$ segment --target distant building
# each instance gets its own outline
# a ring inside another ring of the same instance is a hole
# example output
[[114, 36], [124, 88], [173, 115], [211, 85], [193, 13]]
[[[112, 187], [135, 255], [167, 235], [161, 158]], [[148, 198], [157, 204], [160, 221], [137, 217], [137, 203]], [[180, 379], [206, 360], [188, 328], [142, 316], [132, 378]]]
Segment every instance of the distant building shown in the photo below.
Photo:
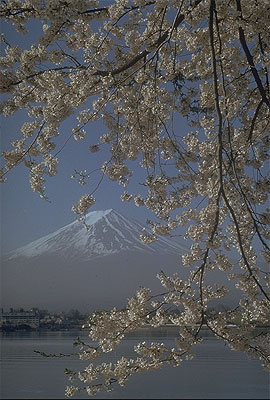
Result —
[[27, 325], [34, 329], [39, 328], [40, 322], [40, 317], [38, 312], [36, 311], [26, 311], [22, 309], [18, 310], [14, 310], [12, 309], [11, 308], [9, 312], [4, 312], [4, 310], [0, 308], [0, 327], [2, 328], [6, 326], [11, 326], [13, 327], [21, 325]]

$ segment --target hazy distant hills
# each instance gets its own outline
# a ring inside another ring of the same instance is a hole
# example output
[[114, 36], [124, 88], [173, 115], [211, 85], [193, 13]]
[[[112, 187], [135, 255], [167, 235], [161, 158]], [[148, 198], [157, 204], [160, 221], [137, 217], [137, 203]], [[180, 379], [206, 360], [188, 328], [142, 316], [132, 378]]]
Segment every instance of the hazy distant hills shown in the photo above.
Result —
[[30, 307], [35, 306], [52, 309], [67, 309], [74, 308], [85, 309], [106, 308], [114, 306], [125, 306], [126, 297], [133, 295], [140, 285], [161, 289], [159, 282], [155, 277], [161, 269], [170, 273], [175, 272], [181, 265], [181, 255], [186, 251], [184, 247], [171, 240], [164, 237], [150, 245], [143, 244], [138, 236], [143, 232], [144, 227], [136, 221], [125, 217], [115, 211], [111, 210], [90, 212], [86, 218], [86, 223], [91, 226], [88, 231], [81, 222], [76, 221], [60, 229], [29, 244], [11, 252], [4, 257], [2, 271], [2, 307]]

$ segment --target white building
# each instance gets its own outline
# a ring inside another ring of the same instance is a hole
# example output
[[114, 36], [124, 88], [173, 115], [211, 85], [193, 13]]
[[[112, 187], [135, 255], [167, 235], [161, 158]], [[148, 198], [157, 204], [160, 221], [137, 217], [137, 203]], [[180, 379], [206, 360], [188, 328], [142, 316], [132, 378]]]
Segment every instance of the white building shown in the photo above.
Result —
[[8, 326], [12, 326], [14, 327], [20, 325], [29, 325], [30, 327], [35, 329], [39, 327], [40, 321], [40, 317], [38, 313], [34, 311], [14, 310], [12, 309], [8, 312], [4, 312], [2, 308], [0, 311], [0, 327]]

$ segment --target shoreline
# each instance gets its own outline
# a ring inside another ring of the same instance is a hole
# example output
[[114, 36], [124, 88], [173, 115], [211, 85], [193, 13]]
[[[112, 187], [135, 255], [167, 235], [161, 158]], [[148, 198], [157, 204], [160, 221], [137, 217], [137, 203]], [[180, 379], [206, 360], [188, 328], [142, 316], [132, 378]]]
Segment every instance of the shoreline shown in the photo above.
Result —
[[[87, 330], [86, 328], [82, 328], [82, 325], [73, 326], [68, 328], [62, 328], [54, 327], [48, 328], [44, 327], [34, 328], [30, 328], [28, 329], [9, 326], [3, 329], [3, 327], [0, 328], [0, 332], [5, 333], [24, 332], [66, 332], [79, 331], [86, 332]], [[149, 330], [155, 331], [167, 329], [171, 330], [172, 329], [178, 329], [182, 327], [172, 324], [167, 324], [156, 327], [150, 326], [146, 324], [140, 327], [134, 331], [130, 332], [127, 332], [127, 336], [139, 331], [151, 331]], [[254, 328], [254, 330], [261, 329], [269, 332], [270, 326], [259, 326], [259, 325]], [[201, 326], [201, 330], [212, 332], [205, 324]], [[227, 327], [233, 328], [237, 328], [239, 326], [235, 324], [227, 324]], [[185, 326], [188, 328], [194, 327], [198, 327], [201, 325], [193, 324], [195, 325]]]

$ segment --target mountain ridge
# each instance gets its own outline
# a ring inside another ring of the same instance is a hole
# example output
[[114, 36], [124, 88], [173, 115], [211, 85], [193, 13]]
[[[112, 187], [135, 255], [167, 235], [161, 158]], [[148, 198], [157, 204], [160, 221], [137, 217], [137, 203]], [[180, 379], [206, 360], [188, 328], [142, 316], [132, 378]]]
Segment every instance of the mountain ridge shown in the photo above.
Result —
[[156, 242], [149, 245], [142, 242], [139, 237], [140, 233], [145, 232], [146, 228], [140, 223], [134, 219], [128, 218], [112, 209], [92, 211], [86, 215], [85, 222], [89, 227], [88, 231], [82, 223], [76, 220], [53, 232], [14, 250], [6, 254], [5, 259], [10, 260], [20, 257], [29, 258], [37, 257], [45, 254], [56, 254], [61, 255], [64, 259], [67, 258], [88, 260], [117, 253], [124, 251], [135, 251], [151, 253], [174, 254], [182, 253], [187, 250], [182, 246], [170, 239], [162, 237]]

